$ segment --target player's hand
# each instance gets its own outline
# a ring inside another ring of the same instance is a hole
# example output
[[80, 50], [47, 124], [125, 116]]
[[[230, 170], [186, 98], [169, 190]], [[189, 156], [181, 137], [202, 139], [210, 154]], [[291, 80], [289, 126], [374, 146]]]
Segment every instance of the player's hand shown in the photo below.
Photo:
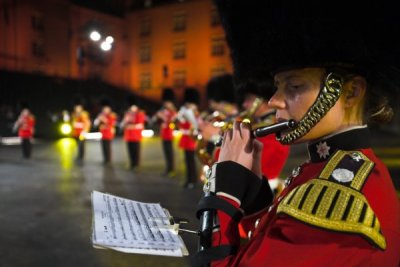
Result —
[[224, 135], [220, 154], [218, 162], [228, 161], [232, 161], [237, 163], [254, 172], [258, 177], [262, 177], [261, 170], [261, 157], [263, 145], [262, 143], [251, 137], [251, 131], [249, 123], [235, 122], [232, 130], [227, 131]]

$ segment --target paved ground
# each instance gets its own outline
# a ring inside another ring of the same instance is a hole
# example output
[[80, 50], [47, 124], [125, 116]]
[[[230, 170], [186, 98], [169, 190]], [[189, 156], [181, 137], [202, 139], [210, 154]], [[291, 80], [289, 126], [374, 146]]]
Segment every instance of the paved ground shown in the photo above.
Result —
[[[98, 267], [107, 266], [188, 266], [188, 258], [176, 258], [127, 254], [106, 250], [93, 249], [90, 242], [91, 222], [91, 212], [90, 193], [94, 190], [105, 192], [140, 201], [159, 202], [175, 216], [191, 219], [188, 228], [197, 229], [197, 222], [193, 211], [201, 195], [200, 187], [192, 190], [184, 189], [179, 185], [183, 182], [183, 170], [181, 165], [178, 169], [178, 176], [174, 178], [161, 177], [163, 163], [158, 139], [148, 140], [143, 144], [143, 168], [135, 173], [126, 169], [126, 150], [122, 141], [117, 139], [114, 145], [114, 162], [112, 167], [102, 167], [100, 145], [96, 142], [87, 142], [87, 156], [84, 165], [79, 166], [74, 163], [75, 145], [72, 139], [62, 139], [55, 142], [44, 142], [39, 140], [34, 148], [32, 160], [22, 160], [19, 146], [0, 146], [0, 223], [2, 230], [0, 246], [0, 267], [35, 266], [50, 266], [61, 267], [80, 266], [85, 267], [94, 266]], [[191, 253], [196, 250], [196, 237], [185, 234], [183, 237]], [[180, 162], [180, 153], [176, 150], [177, 162]]]
[[[112, 166], [102, 167], [100, 145], [97, 141], [88, 142], [86, 159], [84, 165], [77, 165], [73, 160], [76, 152], [75, 143], [70, 139], [62, 139], [55, 141], [44, 141], [38, 140], [34, 147], [33, 159], [29, 160], [22, 160], [19, 146], [0, 146], [0, 223], [1, 227], [0, 260], [0, 267], [16, 267], [23, 266], [36, 267], [43, 266], [66, 267], [74, 266], [81, 267], [172, 266], [189, 266], [187, 258], [179, 258], [126, 254], [109, 250], [101, 250], [92, 248], [90, 240], [91, 224], [91, 212], [90, 193], [94, 190], [105, 192], [140, 201], [159, 202], [175, 216], [187, 218], [190, 222], [187, 228], [198, 229], [198, 221], [194, 217], [194, 209], [201, 195], [201, 188], [190, 190], [182, 188], [183, 178], [183, 166], [178, 164], [177, 178], [162, 177], [163, 163], [159, 138], [146, 139], [143, 145], [143, 167], [135, 172], [126, 169], [126, 151], [124, 143], [118, 139], [113, 143], [114, 161]], [[400, 185], [400, 142], [396, 135], [379, 135], [374, 138], [374, 144], [378, 153], [388, 165], [397, 185]], [[291, 157], [284, 171], [283, 177], [290, 173], [292, 168], [303, 161], [307, 157], [303, 146], [295, 146], [291, 152]], [[190, 252], [196, 251], [197, 237], [185, 234], [183, 237]], [[177, 163], [182, 162], [181, 153], [176, 150]]]

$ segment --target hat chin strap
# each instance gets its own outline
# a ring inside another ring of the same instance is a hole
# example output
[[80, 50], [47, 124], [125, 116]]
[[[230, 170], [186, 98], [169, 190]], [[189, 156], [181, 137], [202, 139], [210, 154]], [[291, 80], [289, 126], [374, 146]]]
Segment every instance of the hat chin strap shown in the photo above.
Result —
[[338, 74], [332, 72], [326, 76], [323, 88], [321, 89], [317, 98], [313, 104], [309, 109], [303, 118], [298, 122], [297, 126], [289, 132], [284, 136], [277, 135], [277, 140], [281, 143], [286, 145], [292, 143], [305, 135], [323, 118], [339, 99], [342, 91], [344, 80], [342, 76]]

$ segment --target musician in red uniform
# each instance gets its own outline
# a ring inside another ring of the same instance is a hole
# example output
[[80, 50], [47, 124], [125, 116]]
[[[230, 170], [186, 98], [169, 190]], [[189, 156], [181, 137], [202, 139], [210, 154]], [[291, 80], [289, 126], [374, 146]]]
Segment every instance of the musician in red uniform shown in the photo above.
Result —
[[[276, 89], [269, 101], [269, 105], [276, 110], [277, 121], [293, 119], [298, 122], [295, 128], [281, 132], [278, 137], [282, 144], [308, 143], [309, 160], [294, 169], [292, 174], [287, 180], [287, 186], [274, 201], [272, 191], [262, 177], [260, 162], [262, 143], [251, 138], [249, 128], [245, 123], [235, 124], [233, 130], [225, 135], [218, 163], [211, 168], [209, 189], [215, 195], [203, 200], [199, 206], [200, 215], [206, 209], [217, 209], [217, 222], [213, 228], [212, 247], [204, 249], [193, 258], [195, 265], [211, 262], [213, 266], [385, 266], [395, 267], [400, 265], [400, 204], [388, 170], [371, 149], [368, 124], [387, 122], [393, 115], [393, 107], [397, 105], [400, 83], [399, 62], [393, 59], [399, 55], [398, 26], [399, 18], [392, 3], [385, 0], [378, 9], [373, 5], [365, 5], [361, 11], [356, 7], [310, 5], [310, 3], [259, 1], [216, 0], [232, 52], [236, 79], [243, 85], [251, 81], [262, 84], [272, 73]], [[243, 216], [252, 216], [257, 218], [248, 243], [240, 247], [237, 226]]]
[[199, 94], [197, 90], [193, 88], [186, 88], [184, 94], [184, 105], [180, 109], [177, 115], [179, 129], [182, 135], [179, 141], [179, 147], [184, 151], [186, 174], [186, 181], [183, 187], [190, 189], [194, 188], [194, 187], [197, 182], [197, 172], [195, 155], [196, 143], [196, 137], [198, 130], [198, 118], [199, 114], [198, 110], [199, 98]]
[[[272, 190], [275, 196], [282, 191], [284, 184], [280, 177], [282, 171], [289, 155], [289, 146], [281, 144], [274, 135], [267, 135], [256, 139], [262, 143], [261, 164], [263, 177], [267, 179], [270, 187]], [[262, 87], [250, 82], [244, 87], [238, 87], [236, 92], [240, 100], [242, 100], [242, 107], [246, 110], [250, 110], [254, 108], [254, 112], [251, 116], [252, 126], [253, 129], [258, 127], [270, 125], [276, 123], [275, 114], [275, 109], [268, 106], [268, 99], [272, 96], [267, 93], [266, 88], [273, 88], [272, 82], [265, 81]], [[248, 232], [253, 226], [255, 222], [253, 217], [242, 219], [239, 225], [240, 236], [243, 238], [248, 238]]]
[[235, 93], [233, 82], [232, 74], [223, 74], [225, 75], [216, 76], [209, 80], [206, 87], [206, 95], [208, 103], [209, 113], [200, 123], [200, 129], [202, 137], [207, 141], [207, 152], [213, 159], [217, 160], [219, 149], [215, 149], [215, 143], [219, 141], [221, 132], [222, 125], [235, 119], [238, 114], [238, 108], [236, 102]]
[[111, 148], [111, 142], [115, 136], [115, 128], [117, 121], [117, 116], [112, 110], [108, 102], [104, 102], [103, 105], [102, 111], [97, 117], [94, 122], [94, 126], [98, 126], [102, 137], [101, 144], [102, 142], [103, 163], [108, 165], [111, 161], [111, 155], [112, 157]]
[[18, 136], [20, 137], [21, 141], [23, 156], [23, 157], [27, 159], [31, 157], [32, 149], [32, 147], [31, 140], [34, 134], [35, 121], [35, 117], [34, 116], [28, 108], [23, 108], [17, 120], [14, 125], [14, 129], [19, 131], [18, 132]]
[[74, 106], [74, 110], [72, 113], [72, 137], [74, 137], [77, 143], [78, 147], [78, 155], [77, 160], [79, 161], [83, 160], [85, 151], [85, 134], [89, 132], [90, 131], [91, 123], [89, 113], [85, 110], [81, 104], [77, 104]]
[[144, 125], [146, 120], [146, 116], [144, 111], [140, 109], [136, 104], [131, 101], [131, 104], [128, 110], [125, 114], [121, 124], [121, 126], [124, 130], [124, 139], [127, 144], [130, 166], [131, 169], [134, 169], [138, 167], [140, 163], [140, 148], [142, 137], [142, 132], [144, 129]]
[[160, 135], [162, 142], [163, 151], [166, 165], [165, 175], [171, 177], [175, 175], [174, 168], [174, 155], [173, 144], [172, 144], [174, 136], [173, 135], [174, 127], [177, 114], [176, 108], [174, 104], [175, 100], [175, 96], [173, 90], [170, 88], [166, 88], [163, 90], [162, 97], [163, 105], [161, 110], [158, 111], [155, 116], [160, 123]]
[[[257, 138], [263, 145], [261, 160], [261, 163], [263, 176], [267, 178], [271, 189], [275, 192], [279, 192], [283, 185], [279, 177], [289, 154], [289, 146], [282, 145], [275, 137], [274, 135], [268, 135], [266, 136]], [[258, 86], [254, 85], [238, 89], [238, 95], [245, 96], [242, 105], [245, 110], [251, 109], [255, 101], [261, 101], [254, 113], [252, 119], [253, 128], [257, 128], [257, 126], [264, 126], [276, 123], [275, 114], [275, 110], [268, 106], [268, 102], [269, 96], [262, 92], [262, 88], [257, 87]], [[273, 87], [272, 82], [269, 86]]]

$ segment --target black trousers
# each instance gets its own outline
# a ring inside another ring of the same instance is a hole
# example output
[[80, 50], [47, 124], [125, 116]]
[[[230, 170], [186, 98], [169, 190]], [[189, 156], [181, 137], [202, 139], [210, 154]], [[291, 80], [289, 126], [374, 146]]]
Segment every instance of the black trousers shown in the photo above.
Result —
[[80, 139], [79, 137], [75, 137], [76, 142], [78, 147], [78, 154], [77, 158], [80, 160], [82, 160], [84, 158], [85, 150], [85, 139]]
[[133, 168], [139, 166], [140, 158], [140, 142], [135, 142], [131, 141], [133, 142], [127, 142], [128, 152], [130, 163], [130, 167]]
[[197, 179], [197, 174], [195, 158], [195, 151], [193, 151], [185, 150], [185, 154], [186, 172], [186, 184], [192, 183], [196, 183]]
[[22, 142], [21, 144], [23, 156], [25, 158], [29, 158], [31, 157], [32, 149], [32, 145], [30, 139], [31, 138], [22, 138]]
[[162, 144], [164, 156], [166, 164], [166, 173], [168, 173], [174, 171], [174, 153], [173, 149], [172, 142], [171, 140], [162, 140]]
[[102, 138], [101, 143], [102, 143], [103, 161], [104, 163], [108, 163], [111, 162], [111, 140], [103, 140]]

